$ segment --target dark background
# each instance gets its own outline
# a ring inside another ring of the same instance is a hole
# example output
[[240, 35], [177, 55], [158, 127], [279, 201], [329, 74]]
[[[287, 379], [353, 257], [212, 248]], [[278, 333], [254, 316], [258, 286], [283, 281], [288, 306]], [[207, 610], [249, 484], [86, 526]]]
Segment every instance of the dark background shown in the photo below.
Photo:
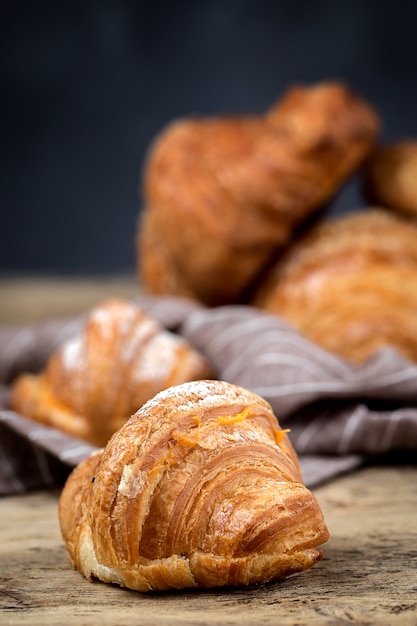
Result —
[[[131, 273], [134, 268], [134, 234], [141, 205], [140, 173], [150, 141], [165, 124], [181, 115], [261, 111], [272, 105], [287, 87], [297, 82], [311, 83], [330, 78], [342, 78], [378, 108], [384, 123], [383, 139], [390, 140], [417, 135], [417, 2], [394, 1], [276, 0], [138, 1], [120, 0], [23, 2], [3, 0], [0, 4], [1, 24], [1, 114], [2, 128], [0, 269], [1, 273], [70, 274]], [[343, 212], [362, 204], [356, 183], [350, 183], [334, 202], [332, 211]]]

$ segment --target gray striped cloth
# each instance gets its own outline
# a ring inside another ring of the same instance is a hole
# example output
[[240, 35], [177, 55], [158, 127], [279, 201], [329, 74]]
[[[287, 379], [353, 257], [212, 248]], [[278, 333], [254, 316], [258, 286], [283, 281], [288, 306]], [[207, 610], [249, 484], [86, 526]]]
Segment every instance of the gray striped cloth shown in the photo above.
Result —
[[[290, 429], [290, 438], [299, 455], [306, 485], [313, 487], [346, 471], [351, 471], [375, 456], [390, 452], [414, 461], [417, 457], [417, 364], [408, 362], [390, 348], [383, 349], [362, 366], [355, 366], [315, 345], [283, 321], [249, 306], [228, 306], [208, 309], [188, 300], [160, 297], [140, 297], [135, 301], [166, 327], [182, 335], [206, 356], [212, 364], [219, 378], [252, 390], [269, 401], [282, 426]], [[60, 485], [74, 466], [94, 450], [92, 446], [56, 430], [31, 421], [7, 408], [8, 386], [20, 371], [39, 371], [54, 349], [80, 329], [85, 318], [81, 316], [75, 319], [58, 319], [23, 327], [0, 327], [0, 494], [25, 492], [30, 489]]]

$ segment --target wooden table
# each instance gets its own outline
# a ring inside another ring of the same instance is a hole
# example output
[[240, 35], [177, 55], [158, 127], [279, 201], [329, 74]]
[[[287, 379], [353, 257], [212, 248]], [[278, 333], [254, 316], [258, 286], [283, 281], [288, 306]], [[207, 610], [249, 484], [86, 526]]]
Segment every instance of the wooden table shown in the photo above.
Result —
[[[248, 589], [232, 589], [175, 593], [142, 594], [97, 582], [91, 584], [70, 568], [58, 526], [57, 511], [58, 492], [38, 492], [0, 499], [0, 624], [14, 625], [83, 624], [145, 625], [191, 624], [197, 626], [220, 624], [259, 625], [379, 624], [388, 626], [417, 624], [417, 464], [369, 466], [316, 489], [315, 493], [323, 509], [332, 537], [324, 549], [325, 559], [307, 572], [282, 582]], [[6, 314], [0, 314], [0, 321], [11, 321], [18, 306], [19, 321], [60, 313], [54, 303], [57, 299], [55, 281], [39, 281], [28, 288], [28, 281], [0, 281], [0, 303], [6, 291], [9, 299]], [[133, 281], [104, 283], [89, 291], [84, 282], [59, 281], [59, 290], [64, 300], [71, 294], [71, 313], [110, 295], [133, 295], [136, 289]], [[30, 311], [30, 302], [34, 295], [45, 307]]]

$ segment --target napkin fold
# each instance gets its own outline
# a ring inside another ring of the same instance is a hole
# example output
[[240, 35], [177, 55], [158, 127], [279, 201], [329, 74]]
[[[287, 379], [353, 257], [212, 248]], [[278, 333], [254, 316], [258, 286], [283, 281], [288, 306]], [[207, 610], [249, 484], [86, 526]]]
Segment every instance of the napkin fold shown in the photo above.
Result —
[[[312, 343], [284, 321], [253, 307], [233, 305], [208, 309], [193, 301], [179, 298], [142, 296], [133, 300], [167, 328], [182, 335], [208, 358], [215, 370], [218, 378], [250, 389], [265, 398], [271, 405], [282, 426], [290, 429], [290, 438], [299, 456], [306, 485], [313, 487], [344, 472], [352, 470], [376, 455], [392, 451], [417, 451], [417, 364], [409, 362], [392, 349], [384, 348], [361, 366], [354, 365]], [[20, 493], [30, 489], [60, 485], [72, 468], [94, 450], [93, 446], [56, 430], [29, 420], [8, 409], [7, 401], [9, 385], [20, 372], [40, 370], [51, 353], [66, 339], [78, 332], [85, 320], [85, 314], [76, 318], [56, 319], [31, 325], [0, 328], [0, 494]]]

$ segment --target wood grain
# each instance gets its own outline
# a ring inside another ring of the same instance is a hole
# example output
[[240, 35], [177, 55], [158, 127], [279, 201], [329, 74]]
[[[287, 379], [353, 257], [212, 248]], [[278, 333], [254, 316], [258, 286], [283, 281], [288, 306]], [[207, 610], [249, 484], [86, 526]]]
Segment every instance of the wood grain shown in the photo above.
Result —
[[282, 582], [253, 588], [142, 594], [97, 582], [88, 582], [70, 568], [57, 521], [57, 493], [44, 492], [0, 499], [0, 556], [1, 564], [0, 587], [0, 623], [14, 625], [86, 624], [149, 625], [193, 625], [197, 626], [267, 624], [314, 626], [321, 624], [360, 624], [417, 625], [417, 467], [387, 467], [367, 468], [339, 479], [315, 491], [324, 512], [332, 535], [325, 549], [325, 559], [307, 572]]

